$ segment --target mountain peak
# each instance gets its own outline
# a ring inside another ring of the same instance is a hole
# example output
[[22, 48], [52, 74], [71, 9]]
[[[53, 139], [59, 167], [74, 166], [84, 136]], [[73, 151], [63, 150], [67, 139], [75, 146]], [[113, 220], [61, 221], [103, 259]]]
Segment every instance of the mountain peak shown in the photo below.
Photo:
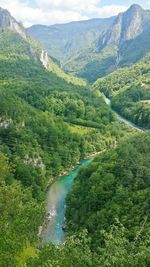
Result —
[[[135, 39], [138, 36], [143, 32], [145, 25], [149, 24], [149, 18], [150, 17], [145, 16], [145, 14], [147, 11], [143, 9], [140, 5], [136, 4], [134, 4], [130, 6], [128, 10], [124, 12], [119, 14], [114, 21], [114, 22], [111, 28], [105, 35], [104, 37], [105, 45], [114, 44], [120, 45], [126, 41]], [[148, 20], [146, 23], [147, 18]]]
[[129, 9], [123, 14], [131, 14], [131, 16], [134, 16], [135, 14], [139, 14], [139, 15], [143, 13], [144, 9], [139, 5], [138, 4], [134, 4], [130, 6]]
[[143, 10], [143, 9], [140, 5], [136, 4], [132, 4], [129, 8], [128, 10], [139, 11]]
[[0, 28], [4, 28], [2, 29], [10, 27], [10, 23], [12, 18], [11, 15], [7, 10], [0, 7]]
[[8, 10], [4, 9], [0, 7], [0, 28], [4, 30], [8, 30], [18, 33], [22, 38], [26, 39], [26, 34], [24, 29], [22, 25], [16, 21], [14, 17], [12, 17]]

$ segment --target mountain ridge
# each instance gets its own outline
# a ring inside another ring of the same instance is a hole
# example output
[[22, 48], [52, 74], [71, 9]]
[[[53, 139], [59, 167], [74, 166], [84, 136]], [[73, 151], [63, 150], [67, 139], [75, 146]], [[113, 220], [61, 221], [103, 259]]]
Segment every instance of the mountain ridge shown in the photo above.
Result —
[[[72, 77], [72, 76], [65, 73], [60, 68], [58, 64], [54, 61], [52, 57], [48, 56], [47, 51], [42, 47], [40, 43], [32, 38], [26, 31], [22, 24], [19, 23], [6, 9], [0, 8], [0, 35], [2, 39], [2, 43], [4, 48], [5, 46], [9, 48], [9, 39], [11, 46], [14, 42], [14, 45], [10, 50], [9, 52], [12, 57], [16, 56], [20, 56], [21, 57], [25, 51], [26, 57], [28, 54], [28, 58], [31, 58], [36, 64], [40, 64], [49, 71], [55, 73], [57, 76], [62, 78], [66, 80], [67, 82], [79, 85], [86, 85], [86, 82], [80, 79]], [[17, 54], [15, 54], [15, 48], [17, 44], [17, 42], [20, 42], [21, 40], [23, 47], [24, 45], [24, 51], [22, 50], [22, 55], [21, 54], [21, 53]], [[3, 43], [6, 42], [6, 44]]]
[[[64, 24], [60, 24], [49, 26], [42, 26], [34, 25], [26, 30], [36, 39], [40, 41], [47, 50], [50, 56], [51, 54], [59, 60], [61, 66], [64, 71], [85, 79], [92, 83], [98, 78], [106, 75], [120, 67], [130, 65], [136, 62], [145, 55], [144, 54], [150, 50], [149, 40], [150, 22], [150, 10], [144, 10], [140, 5], [134, 4], [126, 11], [118, 14], [118, 16], [102, 19], [93, 19], [87, 21], [75, 22]], [[97, 21], [95, 25], [92, 26], [93, 21]], [[136, 49], [138, 44], [142, 46]], [[86, 28], [87, 24], [91, 25]], [[80, 29], [76, 26], [79, 25]]]

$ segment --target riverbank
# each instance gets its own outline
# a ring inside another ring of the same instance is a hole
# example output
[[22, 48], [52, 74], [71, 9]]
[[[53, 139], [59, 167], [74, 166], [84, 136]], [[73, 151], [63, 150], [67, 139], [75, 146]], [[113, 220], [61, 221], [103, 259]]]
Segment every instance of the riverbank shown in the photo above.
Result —
[[[87, 155], [85, 160], [84, 158], [74, 166], [72, 166], [64, 172], [57, 176], [53, 182], [47, 189], [47, 200], [46, 211], [43, 224], [39, 229], [39, 235], [40, 242], [41, 244], [49, 242], [56, 243], [58, 242], [54, 239], [57, 239], [53, 237], [54, 233], [58, 234], [60, 236], [59, 241], [64, 239], [65, 235], [63, 227], [65, 222], [65, 198], [73, 183], [73, 182], [79, 171], [82, 166], [86, 166], [98, 155], [106, 151], [107, 150], [102, 150], [104, 151], [94, 152], [92, 153]], [[59, 220], [59, 224], [55, 222]], [[48, 239], [48, 235], [52, 236]]]
[[[72, 166], [65, 171], [58, 175], [56, 179], [58, 179], [64, 176], [65, 175], [67, 175], [70, 171], [74, 170], [77, 166], [80, 166], [80, 162], [77, 162], [76, 165]], [[84, 160], [88, 159], [93, 157], [93, 158], [100, 154], [104, 152], [105, 150], [97, 152], [92, 152], [92, 153], [87, 155], [85, 158], [81, 159], [81, 161]]]
[[111, 103], [111, 99], [106, 97], [103, 93], [103, 96], [106, 104], [111, 108], [111, 110], [115, 115], [118, 119], [119, 120], [123, 122], [136, 130], [142, 132], [143, 132], [147, 129], [141, 128], [139, 127], [130, 121], [123, 117], [113, 109], [112, 110]]
[[92, 153], [86, 155], [85, 158], [81, 158], [80, 161], [79, 161], [74, 165], [72, 165], [65, 170], [61, 172], [61, 173], [56, 176], [51, 177], [48, 183], [46, 189], [46, 193], [47, 191], [52, 184], [60, 178], [66, 175], [73, 170], [78, 166], [80, 166], [80, 162], [83, 160], [90, 159], [88, 158], [95, 157], [100, 154], [104, 152], [105, 151], [107, 150], [105, 148], [104, 150], [96, 152], [92, 152]]

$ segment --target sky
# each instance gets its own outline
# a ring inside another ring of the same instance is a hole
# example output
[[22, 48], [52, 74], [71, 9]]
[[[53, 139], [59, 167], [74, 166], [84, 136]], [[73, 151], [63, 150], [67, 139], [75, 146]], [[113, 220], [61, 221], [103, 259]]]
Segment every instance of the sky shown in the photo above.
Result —
[[4, 8], [10, 11], [11, 13], [18, 21], [23, 23], [25, 27], [32, 26], [30, 25], [37, 24], [50, 25], [58, 23], [64, 23], [72, 21], [84, 20], [92, 18], [101, 18], [108, 17], [116, 15], [120, 12], [125, 11], [128, 7], [134, 3], [139, 4], [145, 8], [150, 10], [150, 0], [134, 0], [136, 1], [128, 0], [0, 0], [0, 7]]

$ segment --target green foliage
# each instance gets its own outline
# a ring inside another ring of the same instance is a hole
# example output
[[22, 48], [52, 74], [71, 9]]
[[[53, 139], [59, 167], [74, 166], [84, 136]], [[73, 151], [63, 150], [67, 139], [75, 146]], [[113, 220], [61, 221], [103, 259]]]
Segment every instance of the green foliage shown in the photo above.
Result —
[[125, 266], [134, 267], [148, 267], [150, 262], [150, 255], [149, 257], [150, 249], [150, 241], [149, 232], [146, 233], [148, 234], [143, 234], [143, 229], [145, 225], [145, 221], [144, 220], [142, 226], [138, 229], [133, 241], [130, 241], [126, 236], [126, 230], [128, 230], [121, 225], [114, 225], [109, 233], [105, 232], [103, 234], [105, 242], [104, 243], [104, 247], [99, 249], [99, 259], [96, 266], [102, 266], [107, 267], [111, 266], [118, 267], [127, 267]]
[[103, 155], [99, 156], [86, 168], [81, 171], [75, 182], [75, 184], [67, 199], [67, 206], [68, 204], [67, 215], [68, 229], [71, 234], [79, 231], [84, 228], [88, 229], [89, 234], [92, 240], [92, 247], [96, 249], [100, 245], [102, 246], [104, 241], [100, 231], [104, 230], [109, 231], [110, 225], [114, 225], [117, 217], [126, 229], [126, 238], [133, 240], [136, 234], [138, 228], [140, 228], [142, 222], [146, 217], [146, 225], [143, 230], [143, 234], [147, 234], [150, 228], [149, 221], [149, 204], [150, 168], [149, 164], [150, 156], [150, 134], [148, 133], [137, 136], [121, 145], [115, 150], [111, 150]]
[[[84, 191], [75, 200], [74, 196], [81, 180], [77, 179], [75, 191], [69, 200], [73, 210], [77, 200], [81, 208], [74, 212], [76, 218], [71, 218], [70, 222], [71, 228], [75, 229], [74, 220], [78, 221], [79, 231], [77, 235], [69, 237], [65, 244], [58, 246], [49, 245], [39, 249], [38, 230], [43, 220], [43, 202], [47, 185], [52, 182], [55, 176], [72, 165], [76, 164], [81, 158], [92, 152], [104, 150], [109, 147], [115, 147], [118, 141], [133, 132], [117, 121], [109, 108], [105, 103], [101, 95], [87, 87], [80, 81], [69, 78], [59, 70], [55, 63], [51, 62], [51, 72], [43, 67], [39, 59], [41, 47], [29, 39], [24, 40], [17, 34], [6, 31], [1, 31], [0, 36], [2, 40], [0, 48], [0, 167], [0, 266], [4, 267], [41, 266], [84, 267], [99, 266], [100, 261], [104, 264], [109, 252], [112, 232], [106, 235], [106, 246], [104, 246], [105, 240], [101, 233], [101, 229], [109, 232], [110, 223], [114, 224], [114, 217], [117, 215], [127, 228], [125, 237], [122, 239], [123, 244], [119, 251], [125, 263], [126, 251], [125, 254], [126, 238], [130, 237], [133, 241], [139, 228], [139, 223], [142, 222], [141, 217], [147, 209], [147, 202], [143, 203], [148, 192], [147, 187], [147, 180], [142, 177], [148, 175], [148, 163], [147, 156], [148, 146], [144, 146], [145, 138], [141, 139], [143, 151], [142, 157], [132, 145], [128, 153], [124, 148], [106, 155], [106, 161], [103, 167], [103, 158], [92, 163], [89, 168], [81, 173], [87, 177], [93, 171], [92, 180], [78, 189]], [[128, 169], [128, 163], [132, 162], [135, 171], [137, 158], [139, 181], [134, 183], [132, 170]], [[120, 215], [121, 207], [118, 203], [123, 197], [129, 201], [123, 205], [126, 209], [124, 221]], [[125, 170], [128, 170], [128, 180], [119, 180], [118, 172], [119, 167], [126, 179]], [[148, 253], [146, 249], [145, 241], [143, 237], [143, 249], [146, 262]], [[117, 252], [113, 266], [119, 266], [120, 260]], [[106, 210], [96, 210], [97, 205], [106, 204]], [[97, 173], [103, 174], [100, 184], [97, 185]], [[110, 209], [113, 192], [119, 189], [112, 202], [114, 208]], [[130, 208], [135, 216], [135, 226], [129, 210]], [[90, 210], [86, 207], [88, 200], [92, 200]], [[96, 223], [102, 215], [102, 220], [96, 229]], [[146, 233], [145, 227], [149, 228], [146, 221], [143, 231], [144, 237]], [[88, 228], [89, 234], [83, 230], [80, 234], [80, 229]], [[135, 206], [127, 198], [134, 198]], [[118, 232], [118, 244], [122, 241]], [[108, 216], [104, 216], [108, 212], [110, 219], [108, 224]], [[86, 224], [84, 219], [89, 214]], [[112, 258], [107, 262], [112, 265]], [[129, 193], [126, 189], [130, 183]], [[69, 207], [68, 216], [72, 214]], [[131, 194], [134, 188], [136, 194]], [[128, 225], [126, 216], [130, 219]], [[97, 244], [97, 249], [91, 249]], [[136, 215], [140, 209], [140, 216]], [[139, 251], [137, 247], [137, 254], [141, 255]], [[114, 164], [118, 159], [118, 165]], [[85, 206], [81, 205], [85, 200]], [[98, 248], [101, 254], [99, 258]], [[123, 160], [124, 153], [126, 161]], [[105, 248], [104, 254], [101, 251]], [[82, 207], [82, 217], [80, 214]], [[141, 210], [143, 204], [143, 212]]]
[[150, 238], [148, 234], [144, 235], [141, 228], [145, 226], [143, 221], [143, 225], [137, 230], [136, 235], [133, 241], [129, 241], [126, 237], [126, 229], [122, 225], [118, 223], [112, 227], [108, 232], [104, 231], [100, 234], [104, 237], [104, 243], [103, 247], [97, 247], [97, 252], [90, 249], [91, 241], [86, 230], [82, 231], [80, 234], [71, 236], [66, 240], [65, 244], [58, 246], [51, 245], [51, 244], [44, 247], [35, 258], [28, 260], [27, 267], [37, 267], [35, 266], [43, 267], [79, 267], [101, 267], [99, 266], [108, 267], [127, 267], [125, 266], [134, 267], [148, 267], [150, 262], [149, 250], [150, 242]]
[[[116, 132], [115, 118], [101, 96], [97, 96], [90, 88], [71, 83], [57, 76], [54, 72], [50, 72], [43, 67], [39, 60], [40, 47], [28, 40], [24, 40], [18, 35], [7, 31], [2, 33], [3, 41], [0, 45], [1, 51], [0, 56], [1, 60], [0, 69], [0, 97], [1, 101], [0, 110], [0, 124], [1, 122], [0, 132], [1, 150], [8, 155], [12, 163], [16, 166], [15, 171], [15, 177], [20, 180], [24, 186], [32, 187], [34, 197], [41, 201], [44, 196], [45, 189], [49, 181], [52, 182], [53, 177], [77, 162], [91, 152], [102, 150], [109, 146], [114, 144], [122, 135], [121, 125]], [[92, 134], [89, 132], [84, 135], [71, 132], [68, 125], [65, 121], [71, 123], [93, 128]]]
[[150, 82], [150, 74], [149, 53], [145, 58], [138, 63], [128, 68], [124, 68], [117, 71], [111, 74], [104, 78], [98, 80], [93, 86], [94, 90], [99, 90], [112, 99], [112, 108], [113, 108], [122, 115], [136, 124], [144, 128], [150, 128], [150, 90], [149, 86]]
[[115, 66], [117, 51], [116, 46], [111, 45], [107, 47], [99, 51], [97, 50], [99, 49], [90, 49], [83, 51], [82, 51], [77, 55], [71, 59], [70, 59], [66, 62], [64, 66], [64, 70], [86, 80], [91, 84], [99, 78], [109, 74], [112, 66], [112, 71], [115, 67]]
[[[64, 170], [73, 165], [86, 155], [95, 151], [102, 150], [108, 145], [112, 145], [122, 132], [115, 133], [114, 119], [113, 115], [100, 96], [99, 97], [87, 87], [82, 86], [71, 83], [55, 74], [54, 65], [51, 72], [43, 68], [39, 60], [40, 48], [34, 40], [24, 40], [18, 34], [7, 31], [1, 32], [2, 41], [0, 45], [1, 50], [0, 55], [1, 64], [0, 65], [0, 97], [1, 101], [0, 110], [0, 137], [1, 151], [8, 155], [9, 159], [15, 166], [15, 177], [22, 182], [23, 186], [32, 187], [33, 194], [39, 201], [43, 200], [45, 188], [50, 180], [52, 183], [53, 178]], [[93, 127], [93, 132], [92, 136], [87, 131], [85, 135], [78, 133], [71, 132], [67, 123], [63, 121], [74, 122], [80, 125]], [[112, 128], [108, 125], [112, 122]]]
[[33, 197], [30, 189], [26, 190], [22, 187], [20, 183], [15, 181], [14, 172], [13, 168], [9, 165], [8, 161], [3, 154], [0, 154], [0, 209], [1, 216], [0, 217], [0, 266], [17, 266], [17, 258], [18, 254], [24, 250], [27, 245], [34, 246], [38, 241], [37, 235], [39, 226], [41, 222], [43, 212], [43, 208]]

